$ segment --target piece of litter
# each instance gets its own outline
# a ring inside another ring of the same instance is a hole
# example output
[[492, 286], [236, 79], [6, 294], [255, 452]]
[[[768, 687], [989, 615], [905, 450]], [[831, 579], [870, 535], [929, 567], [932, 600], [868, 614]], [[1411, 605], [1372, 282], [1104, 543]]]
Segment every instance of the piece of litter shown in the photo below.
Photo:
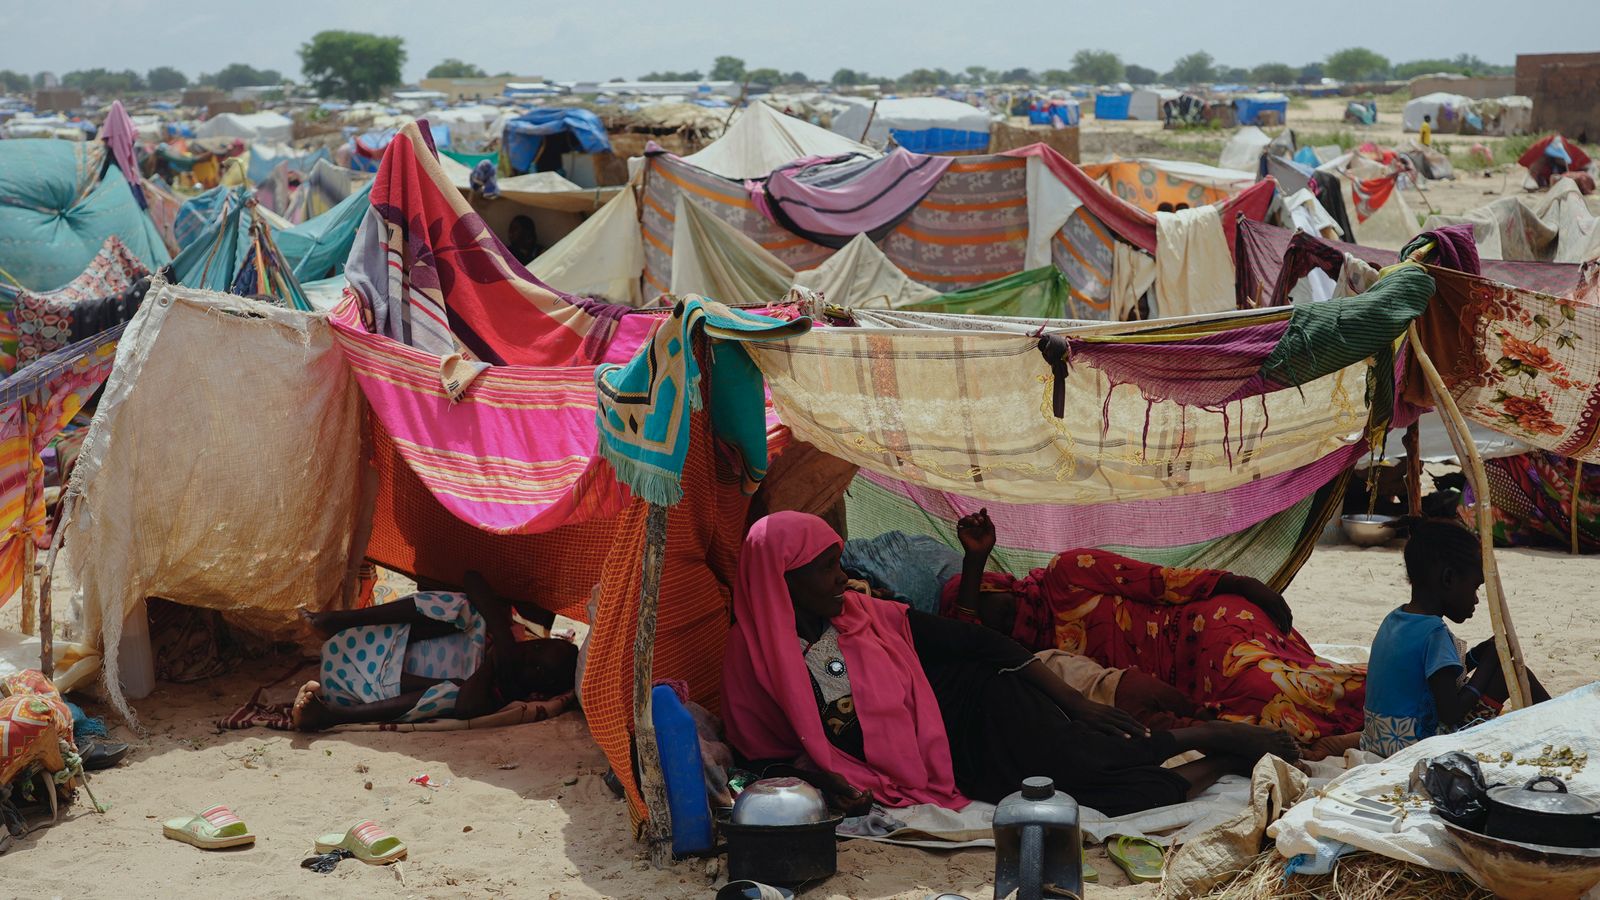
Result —
[[564, 779], [563, 784], [565, 786], [571, 786], [576, 785], [579, 780], [577, 776], [572, 776]]
[[434, 780], [427, 774], [423, 773], [409, 779], [410, 783], [417, 784], [426, 788], [437, 789], [448, 786], [450, 782], [448, 779], [442, 782]]
[[496, 768], [503, 770], [512, 770], [518, 768], [518, 763], [509, 761], [505, 761], [496, 764]]

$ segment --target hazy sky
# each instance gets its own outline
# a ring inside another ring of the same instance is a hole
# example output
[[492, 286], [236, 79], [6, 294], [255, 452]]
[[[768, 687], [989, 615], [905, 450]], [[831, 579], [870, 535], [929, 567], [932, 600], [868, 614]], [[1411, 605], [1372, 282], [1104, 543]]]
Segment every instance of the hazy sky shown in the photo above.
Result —
[[1518, 53], [1593, 49], [1547, 15], [1513, 15], [1503, 0], [1456, 0], [1442, 16], [1393, 0], [1345, 0], [1321, 7], [1242, 0], [1055, 0], [923, 0], [919, 2], [828, 0], [771, 4], [745, 0], [609, 0], [545, 3], [523, 0], [273, 0], [267, 3], [203, 2], [168, 0], [0, 0], [0, 33], [6, 40], [0, 67], [32, 73], [98, 67], [143, 71], [169, 64], [192, 76], [237, 61], [299, 77], [298, 46], [319, 29], [348, 29], [403, 36], [408, 54], [405, 75], [413, 81], [443, 57], [463, 58], [487, 69], [562, 80], [632, 78], [654, 69], [708, 69], [716, 54], [739, 55], [751, 67], [770, 66], [823, 79], [842, 66], [891, 77], [917, 67], [1066, 68], [1075, 49], [1110, 48], [1128, 62], [1166, 71], [1177, 57], [1204, 48], [1224, 64], [1248, 67], [1273, 60], [1301, 65], [1347, 45], [1366, 45], [1396, 61], [1470, 54], [1508, 65]]

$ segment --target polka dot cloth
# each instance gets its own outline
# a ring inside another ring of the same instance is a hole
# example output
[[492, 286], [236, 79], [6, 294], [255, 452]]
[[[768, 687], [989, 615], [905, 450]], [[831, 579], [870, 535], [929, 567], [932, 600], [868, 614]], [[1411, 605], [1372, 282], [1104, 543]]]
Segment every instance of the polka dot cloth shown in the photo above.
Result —
[[[401, 693], [401, 673], [436, 679], [465, 679], [478, 669], [485, 655], [487, 624], [471, 607], [463, 593], [423, 592], [411, 596], [420, 612], [429, 618], [455, 625], [459, 631], [444, 636], [411, 642], [409, 625], [376, 625], [351, 628], [338, 632], [323, 646], [320, 678], [326, 701], [333, 705], [354, 706], [398, 697]], [[453, 710], [460, 686], [450, 682], [432, 686], [400, 721], [415, 721], [446, 715]]]

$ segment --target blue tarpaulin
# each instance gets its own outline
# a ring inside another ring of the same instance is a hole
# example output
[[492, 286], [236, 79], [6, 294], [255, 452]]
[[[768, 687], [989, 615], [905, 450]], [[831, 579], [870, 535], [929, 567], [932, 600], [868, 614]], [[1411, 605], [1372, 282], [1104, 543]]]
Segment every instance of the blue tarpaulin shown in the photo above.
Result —
[[111, 165], [102, 172], [105, 156], [95, 144], [46, 139], [0, 140], [0, 267], [31, 291], [47, 291], [62, 287], [80, 274], [112, 234], [119, 236], [128, 249], [152, 270], [168, 262], [170, 256], [154, 224], [136, 200], [125, 178]]
[[609, 152], [611, 148], [604, 125], [594, 113], [580, 109], [535, 109], [509, 121], [505, 127], [503, 145], [513, 170], [520, 173], [534, 170], [539, 149], [545, 137], [563, 133], [571, 133], [584, 153]]
[[1284, 124], [1287, 120], [1288, 97], [1280, 96], [1274, 98], [1262, 97], [1240, 97], [1233, 101], [1239, 126], [1259, 124], [1261, 112], [1274, 111], [1278, 114], [1276, 124]]
[[930, 154], [963, 151], [982, 151], [988, 149], [990, 134], [986, 132], [939, 128], [918, 130], [889, 129], [896, 144], [914, 153]]
[[1131, 99], [1131, 94], [1098, 94], [1095, 99], [1095, 115], [1097, 119], [1118, 120], [1124, 120], [1128, 118]]

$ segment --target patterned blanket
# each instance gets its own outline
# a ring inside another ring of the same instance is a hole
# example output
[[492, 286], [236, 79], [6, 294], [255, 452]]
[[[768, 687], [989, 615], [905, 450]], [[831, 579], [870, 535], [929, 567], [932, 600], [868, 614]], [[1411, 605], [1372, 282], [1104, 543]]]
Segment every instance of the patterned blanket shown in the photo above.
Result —
[[17, 365], [26, 366], [38, 359], [77, 340], [82, 340], [130, 318], [138, 306], [127, 297], [139, 279], [149, 274], [149, 269], [113, 234], [81, 274], [64, 287], [46, 292], [22, 291], [18, 296], [15, 315], [18, 334]]

